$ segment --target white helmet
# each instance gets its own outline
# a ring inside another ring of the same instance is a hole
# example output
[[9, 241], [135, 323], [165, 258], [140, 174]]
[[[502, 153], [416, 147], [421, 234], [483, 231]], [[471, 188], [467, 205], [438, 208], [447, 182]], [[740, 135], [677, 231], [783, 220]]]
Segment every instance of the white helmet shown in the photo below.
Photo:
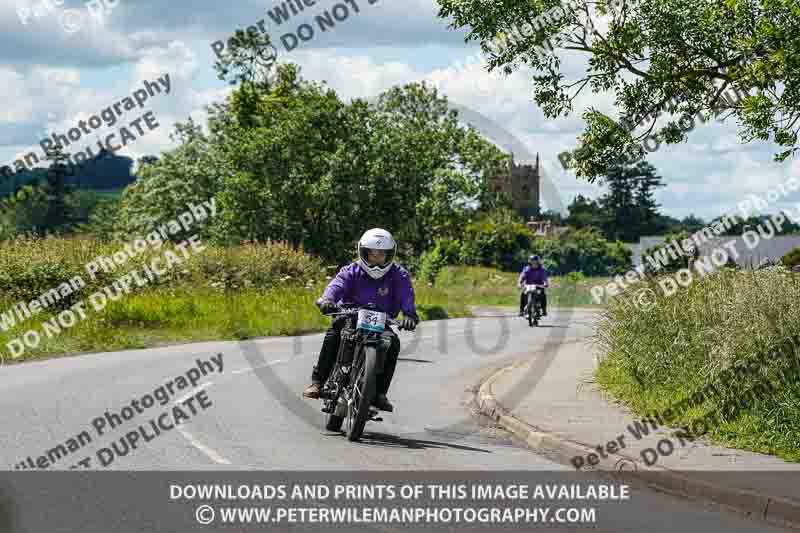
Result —
[[[358, 263], [365, 272], [374, 279], [380, 279], [391, 269], [397, 246], [395, 240], [389, 232], [380, 228], [374, 228], [365, 232], [360, 239], [357, 247], [358, 257]], [[386, 252], [386, 259], [384, 265], [370, 265], [367, 260], [368, 256], [367, 254], [368, 250], [381, 250]]]

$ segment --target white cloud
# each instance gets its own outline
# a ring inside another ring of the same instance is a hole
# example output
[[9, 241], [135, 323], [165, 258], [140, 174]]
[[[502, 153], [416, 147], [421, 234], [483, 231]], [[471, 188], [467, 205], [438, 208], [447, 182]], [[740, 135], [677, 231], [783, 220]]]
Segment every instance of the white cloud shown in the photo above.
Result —
[[291, 61], [300, 65], [302, 70], [301, 74], [305, 79], [328, 83], [342, 99], [368, 98], [376, 95], [396, 85], [407, 83], [420, 75], [411, 65], [398, 62], [377, 63], [366, 54], [346, 56], [337, 54], [330, 50], [309, 50], [294, 52]]
[[31, 120], [33, 117], [34, 102], [28, 93], [29, 91], [26, 81], [22, 75], [12, 69], [4, 68], [0, 68], [0, 95], [7, 104], [0, 108], [0, 123], [5, 122], [17, 122]]

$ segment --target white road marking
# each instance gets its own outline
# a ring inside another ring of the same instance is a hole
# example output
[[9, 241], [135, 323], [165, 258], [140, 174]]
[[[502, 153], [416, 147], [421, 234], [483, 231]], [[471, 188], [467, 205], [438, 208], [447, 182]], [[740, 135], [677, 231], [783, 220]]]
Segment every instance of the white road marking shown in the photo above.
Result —
[[209, 381], [203, 383], [199, 385], [195, 391], [187, 394], [178, 399], [173, 402], [175, 404], [180, 403], [184, 401], [198, 392], [207, 388], [214, 384]]
[[232, 463], [212, 449], [206, 446], [187, 431], [179, 426], [178, 428], [179, 433], [191, 444], [215, 463], [229, 465]]
[[[179, 432], [189, 443], [214, 462], [218, 464], [230, 465], [232, 463], [226, 459], [220, 454], [200, 441], [182, 427], [177, 427]], [[269, 363], [255, 367], [249, 367], [236, 370], [231, 372], [231, 374], [236, 374], [255, 371], [256, 369], [277, 364], [288, 361], [288, 359], [282, 359], [269, 362]], [[212, 386], [214, 383], [210, 381], [200, 384], [194, 392], [185, 395], [174, 402], [176, 404], [184, 401], [198, 392]]]
[[280, 360], [272, 361], [264, 365], [260, 365], [255, 367], [247, 367], [232, 371], [231, 374], [236, 374], [248, 372], [252, 372], [258, 369], [265, 367], [274, 365], [280, 363], [287, 362], [289, 359], [282, 359]]
[[[225, 464], [230, 465], [230, 462], [215, 451], [202, 443], [181, 426], [177, 426], [176, 428], [181, 435], [193, 446], [217, 464]], [[191, 393], [187, 394], [176, 400], [172, 404], [177, 404], [182, 402], [194, 395], [200, 391], [208, 388], [213, 385], [213, 382], [209, 381], [199, 385], [196, 390]]]

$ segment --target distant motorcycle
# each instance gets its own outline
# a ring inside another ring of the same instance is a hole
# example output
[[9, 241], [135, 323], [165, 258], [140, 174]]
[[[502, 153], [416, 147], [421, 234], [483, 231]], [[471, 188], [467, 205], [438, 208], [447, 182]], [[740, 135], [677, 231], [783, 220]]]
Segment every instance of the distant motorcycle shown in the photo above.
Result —
[[347, 321], [341, 331], [341, 340], [335, 366], [320, 393], [323, 404], [322, 411], [326, 414], [326, 429], [330, 431], [340, 431], [344, 421], [347, 421], [347, 436], [349, 441], [358, 441], [362, 435], [366, 422], [371, 421], [379, 422], [383, 420], [378, 416], [379, 410], [371, 405], [376, 394], [377, 376], [383, 372], [385, 355], [380, 348], [380, 335], [388, 325], [400, 326], [400, 322], [388, 318], [387, 314], [376, 310], [372, 304], [366, 306], [347, 308], [339, 308], [338, 312], [330, 313], [329, 316], [348, 316]]
[[525, 313], [530, 327], [537, 326], [542, 315], [542, 303], [544, 291], [544, 286], [533, 284], [526, 284], [524, 288], [526, 299]]

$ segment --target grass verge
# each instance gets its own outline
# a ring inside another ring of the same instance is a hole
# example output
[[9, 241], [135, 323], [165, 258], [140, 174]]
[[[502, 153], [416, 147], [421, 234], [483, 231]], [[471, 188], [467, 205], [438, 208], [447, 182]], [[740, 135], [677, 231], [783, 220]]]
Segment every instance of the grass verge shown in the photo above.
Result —
[[[241, 289], [224, 291], [205, 286], [157, 287], [133, 293], [111, 302], [99, 312], [86, 302], [86, 319], [77, 321], [72, 327], [49, 328], [50, 335], [42, 328], [45, 322], [59, 326], [54, 312], [45, 311], [7, 331], [0, 330], [0, 349], [7, 363], [80, 353], [146, 348], [171, 343], [182, 343], [218, 340], [239, 340], [268, 336], [295, 335], [323, 331], [330, 325], [330, 319], [321, 315], [314, 303], [325, 288], [324, 281], [301, 287], [280, 287], [269, 289]], [[517, 305], [516, 275], [485, 268], [458, 267], [450, 269], [445, 283], [429, 286], [417, 284], [415, 290], [418, 312], [423, 320], [436, 320], [471, 316], [470, 305]], [[577, 284], [555, 279], [549, 305], [564, 305], [587, 300], [589, 282]], [[40, 342], [35, 348], [27, 347], [23, 355], [12, 361], [6, 344], [30, 330], [39, 332]], [[16, 301], [0, 293], [0, 312], [8, 310]]]
[[[774, 455], [792, 461], [800, 461], [800, 345], [796, 344], [800, 329], [800, 277], [781, 268], [772, 268], [759, 271], [742, 272], [724, 269], [666, 298], [654, 280], [649, 283], [654, 297], [651, 307], [643, 309], [638, 298], [644, 285], [614, 298], [603, 313], [596, 338], [604, 354], [595, 375], [597, 383], [639, 415], [663, 413], [672, 408], [668, 418], [669, 426], [686, 428], [697, 437], [703, 436], [715, 444]], [[793, 347], [780, 353], [775, 349], [792, 338]], [[756, 364], [749, 364], [761, 355], [768, 355]]]

